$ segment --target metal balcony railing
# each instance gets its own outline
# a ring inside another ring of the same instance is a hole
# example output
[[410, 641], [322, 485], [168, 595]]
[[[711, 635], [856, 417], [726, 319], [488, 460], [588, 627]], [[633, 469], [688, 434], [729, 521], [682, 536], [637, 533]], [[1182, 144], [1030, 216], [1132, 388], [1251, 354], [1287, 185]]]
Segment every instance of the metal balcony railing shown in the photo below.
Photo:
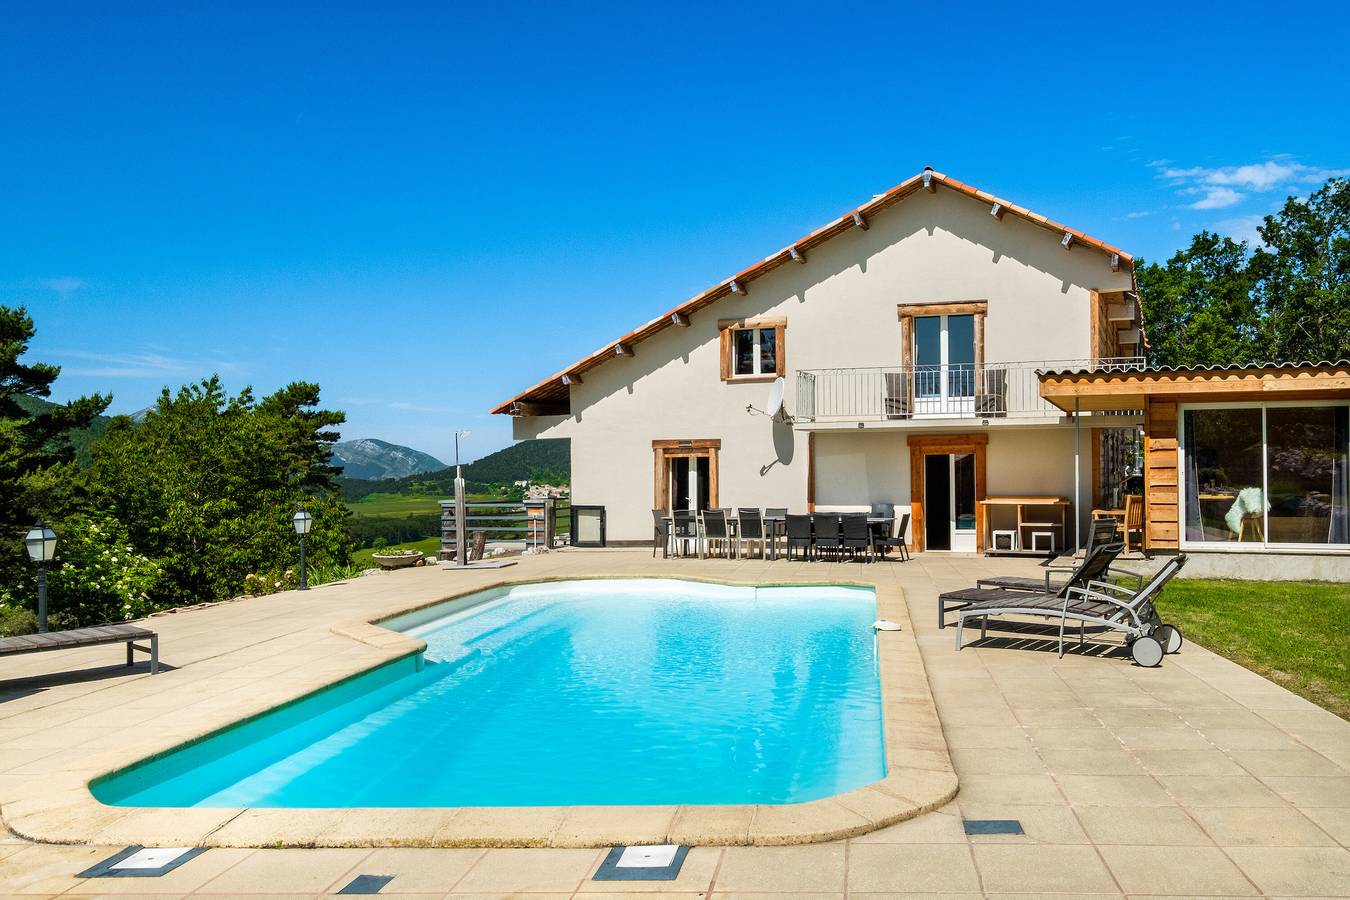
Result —
[[1058, 417], [1063, 413], [1040, 397], [1037, 370], [1086, 369], [1109, 371], [1143, 367], [1142, 356], [1095, 360], [1049, 360], [969, 365], [818, 369], [797, 371], [795, 419], [800, 422], [912, 420], [930, 418], [977, 418]]

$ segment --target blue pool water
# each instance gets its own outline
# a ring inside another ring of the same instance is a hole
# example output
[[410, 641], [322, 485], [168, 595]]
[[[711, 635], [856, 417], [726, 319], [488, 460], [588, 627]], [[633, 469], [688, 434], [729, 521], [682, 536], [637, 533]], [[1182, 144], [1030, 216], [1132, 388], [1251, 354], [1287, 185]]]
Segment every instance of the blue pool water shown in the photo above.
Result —
[[414, 659], [400, 661], [96, 783], [92, 791], [104, 803], [127, 806], [278, 807], [382, 807], [789, 803], [822, 798], [881, 779], [885, 773], [879, 684], [874, 637], [875, 597], [872, 590], [832, 586], [747, 588], [664, 580], [599, 580], [517, 586], [476, 595], [383, 623], [422, 638], [429, 644], [420, 672]]

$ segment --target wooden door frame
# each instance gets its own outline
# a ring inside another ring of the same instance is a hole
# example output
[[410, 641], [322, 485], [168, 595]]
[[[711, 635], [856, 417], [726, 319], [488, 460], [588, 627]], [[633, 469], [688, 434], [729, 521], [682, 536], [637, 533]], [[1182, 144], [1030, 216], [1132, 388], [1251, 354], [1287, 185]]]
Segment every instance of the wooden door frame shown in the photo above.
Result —
[[924, 485], [925, 481], [924, 460], [925, 455], [960, 454], [975, 454], [975, 485], [977, 552], [984, 552], [985, 522], [986, 510], [981, 501], [987, 499], [987, 452], [988, 434], [979, 433], [971, 434], [907, 435], [906, 441], [909, 449], [911, 474], [910, 493], [912, 544], [917, 551], [925, 550], [924, 515]]
[[669, 510], [670, 460], [677, 458], [709, 458], [709, 505], [711, 509], [719, 506], [719, 460], [721, 439], [678, 439], [674, 440], [652, 440], [654, 458], [654, 496], [653, 509]]

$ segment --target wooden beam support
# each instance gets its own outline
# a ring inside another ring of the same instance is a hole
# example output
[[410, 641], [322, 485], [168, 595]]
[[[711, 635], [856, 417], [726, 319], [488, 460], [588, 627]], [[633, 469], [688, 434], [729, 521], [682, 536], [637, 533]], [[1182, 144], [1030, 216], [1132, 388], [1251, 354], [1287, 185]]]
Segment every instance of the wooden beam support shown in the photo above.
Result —
[[923, 171], [922, 183], [925, 190], [930, 193], [935, 193], [935, 185], [933, 181], [933, 171], [930, 167], [926, 167]]
[[677, 312], [671, 314], [671, 323], [680, 327], [690, 327], [690, 319], [688, 315], [682, 314]]
[[870, 226], [860, 211], [855, 211], [852, 215], [853, 223], [859, 228], [866, 231]]
[[1110, 255], [1110, 267], [1113, 272], [1118, 272], [1120, 269], [1120, 256], [1117, 252]]
[[733, 294], [744, 295], [748, 294], [746, 287], [735, 279], [732, 279], [730, 283], [730, 289]]
[[996, 220], [1001, 221], [1005, 211], [1003, 206], [999, 203], [995, 202], [991, 208], [990, 213]]
[[615, 355], [622, 357], [631, 357], [633, 354], [633, 350], [631, 346], [620, 342], [615, 344]]
[[1061, 239], [1061, 244], [1063, 248], [1067, 250], [1070, 249], [1073, 243], [1074, 237], [1072, 233], [1065, 231]]
[[569, 386], [575, 384], [580, 384], [584, 383], [581, 374], [564, 374], [561, 379], [563, 384]]
[[1133, 323], [1135, 319], [1135, 306], [1133, 300], [1128, 299], [1118, 303], [1110, 303], [1107, 307], [1107, 320], [1114, 323]]
[[570, 405], [566, 403], [537, 403], [522, 401], [518, 401], [512, 404], [511, 415], [523, 417], [565, 415], [570, 414]]
[[804, 253], [795, 246], [789, 248], [790, 258], [801, 264], [805, 264], [806, 260]]

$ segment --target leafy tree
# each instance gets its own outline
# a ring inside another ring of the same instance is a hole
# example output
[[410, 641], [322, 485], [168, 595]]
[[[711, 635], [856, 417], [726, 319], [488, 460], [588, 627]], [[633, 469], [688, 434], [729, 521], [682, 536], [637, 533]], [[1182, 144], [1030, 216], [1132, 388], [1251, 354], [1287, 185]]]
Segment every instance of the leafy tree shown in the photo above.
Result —
[[1277, 214], [1268, 216], [1258, 230], [1266, 246], [1257, 248], [1249, 265], [1255, 281], [1255, 297], [1262, 315], [1261, 342], [1267, 358], [1292, 361], [1305, 360], [1317, 361], [1350, 358], [1350, 179], [1331, 179], [1305, 200], [1290, 197]]
[[71, 433], [87, 427], [106, 408], [111, 398], [96, 395], [60, 405], [39, 401], [49, 396], [60, 367], [39, 363], [26, 363], [23, 358], [35, 333], [34, 323], [24, 307], [0, 306], [0, 606], [30, 607], [36, 602], [31, 584], [32, 571], [19, 537], [40, 515], [59, 525], [62, 516], [79, 504], [82, 480], [74, 464], [75, 450], [71, 442]]
[[56, 366], [40, 363], [26, 364], [22, 360], [35, 333], [33, 321], [24, 308], [0, 307], [0, 529], [5, 535], [31, 524], [38, 514], [54, 515], [69, 504], [69, 489], [79, 482], [61, 467], [69, 466], [76, 456], [70, 438], [71, 432], [86, 427], [105, 409], [112, 398], [98, 395], [81, 398], [65, 405], [47, 405], [39, 412], [20, 398], [46, 398], [61, 369]]
[[344, 421], [342, 413], [318, 409], [319, 389], [314, 384], [295, 383], [258, 402], [249, 388], [232, 397], [215, 376], [172, 393], [166, 388], [153, 409], [138, 424], [123, 416], [113, 420], [105, 436], [92, 447], [91, 483], [97, 497], [127, 529], [132, 543], [160, 562], [166, 576], [156, 600], [163, 605], [218, 599], [244, 591], [249, 574], [284, 581], [286, 572], [298, 563], [298, 541], [289, 520], [302, 504], [315, 515], [308, 545], [313, 561], [347, 564], [352, 543], [346, 529], [347, 512], [337, 495], [329, 455], [337, 434], [328, 429]]
[[1247, 268], [1247, 245], [1204, 230], [1193, 238], [1190, 246], [1171, 257], [1163, 267], [1155, 263], [1139, 265], [1136, 274], [1150, 343], [1149, 360], [1157, 365], [1219, 365], [1249, 360], [1254, 354], [1254, 339], [1260, 324], [1252, 295], [1253, 279]]

